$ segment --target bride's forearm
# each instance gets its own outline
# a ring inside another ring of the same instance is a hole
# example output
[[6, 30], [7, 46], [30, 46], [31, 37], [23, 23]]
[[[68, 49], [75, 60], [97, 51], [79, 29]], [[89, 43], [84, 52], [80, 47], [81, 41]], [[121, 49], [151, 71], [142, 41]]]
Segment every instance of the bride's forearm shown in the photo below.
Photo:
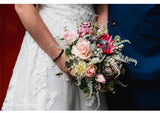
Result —
[[30, 34], [32, 37], [37, 43], [47, 54], [53, 58], [57, 57], [61, 50], [62, 49], [52, 48], [48, 49], [50, 44], [54, 44], [52, 45], [58, 46], [57, 42], [55, 40], [42, 20], [36, 8], [31, 4], [16, 4], [15, 7], [15, 9], [21, 21], [25, 28]]
[[97, 4], [95, 8], [95, 11], [98, 16], [97, 20], [98, 26], [106, 26], [106, 24], [108, 20], [108, 5], [106, 4]]

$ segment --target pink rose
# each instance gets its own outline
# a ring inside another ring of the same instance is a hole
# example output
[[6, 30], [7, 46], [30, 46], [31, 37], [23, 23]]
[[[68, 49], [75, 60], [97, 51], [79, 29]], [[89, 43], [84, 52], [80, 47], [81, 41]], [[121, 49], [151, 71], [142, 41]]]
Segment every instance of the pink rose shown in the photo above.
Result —
[[97, 67], [94, 65], [89, 66], [86, 70], [86, 76], [89, 77], [94, 77], [96, 73]]
[[83, 33], [86, 34], [84, 35], [89, 34], [90, 36], [91, 32], [90, 27], [91, 27], [91, 23], [89, 22], [83, 22], [80, 26], [78, 30], [78, 33], [81, 38]]
[[106, 82], [105, 77], [101, 74], [95, 76], [97, 77], [96, 80], [97, 82], [104, 83]]
[[73, 42], [77, 39], [79, 38], [73, 33], [69, 31], [66, 31], [64, 36], [63, 37], [66, 42], [67, 45], [72, 45]]
[[80, 38], [77, 43], [77, 44], [72, 47], [72, 52], [71, 50], [72, 54], [73, 54], [80, 59], [90, 60], [91, 54], [91, 44], [88, 40], [81, 38]]

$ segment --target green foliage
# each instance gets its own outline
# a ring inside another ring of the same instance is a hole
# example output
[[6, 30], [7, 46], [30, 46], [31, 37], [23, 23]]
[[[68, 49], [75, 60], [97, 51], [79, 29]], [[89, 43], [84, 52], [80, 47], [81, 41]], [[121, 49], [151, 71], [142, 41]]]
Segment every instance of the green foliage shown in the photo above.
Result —
[[120, 42], [121, 38], [119, 35], [117, 35], [114, 37], [114, 41], [119, 42]]
[[110, 81], [108, 84], [108, 87], [109, 91], [113, 91], [114, 89], [114, 81]]
[[64, 40], [64, 38], [59, 39], [62, 40]]
[[89, 88], [87, 87], [83, 89], [83, 91], [84, 93], [88, 93], [89, 92]]
[[87, 87], [88, 89], [88, 87], [87, 83], [85, 79], [82, 79], [81, 82], [80, 88], [81, 90], [85, 90]]
[[97, 49], [96, 42], [95, 42], [91, 44], [91, 49], [92, 51], [96, 51]]
[[73, 59], [73, 62], [77, 64], [79, 63], [78, 59], [74, 58], [76, 59]]
[[73, 60], [68, 61], [70, 62], [66, 61], [65, 64], [65, 65], [68, 69], [69, 68], [73, 65]]
[[98, 43], [103, 44], [103, 41], [99, 40], [97, 40]]
[[96, 33], [98, 37], [99, 36], [102, 34], [99, 32]]
[[96, 63], [97, 69], [97, 74], [100, 74], [102, 70], [102, 63], [98, 63], [97, 65]]
[[69, 48], [68, 47], [65, 51], [65, 55], [67, 56], [71, 55], [71, 49]]
[[74, 41], [73, 44], [76, 45], [79, 39], [78, 39]]
[[97, 36], [91, 36], [91, 38], [97, 40]]
[[63, 72], [60, 72], [55, 75], [59, 77], [64, 74], [63, 73]]
[[124, 75], [125, 73], [125, 68], [122, 68], [121, 71], [121, 75]]

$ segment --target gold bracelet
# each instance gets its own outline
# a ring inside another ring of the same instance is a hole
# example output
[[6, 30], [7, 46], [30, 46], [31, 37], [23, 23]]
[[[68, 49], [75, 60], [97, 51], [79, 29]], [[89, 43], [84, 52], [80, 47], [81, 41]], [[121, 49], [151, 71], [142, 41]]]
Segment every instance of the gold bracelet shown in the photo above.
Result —
[[50, 44], [48, 48], [49, 49], [52, 47], [62, 49], [61, 47], [53, 45], [54, 44]]
[[101, 25], [100, 26], [98, 25], [99, 28], [105, 28], [105, 26]]

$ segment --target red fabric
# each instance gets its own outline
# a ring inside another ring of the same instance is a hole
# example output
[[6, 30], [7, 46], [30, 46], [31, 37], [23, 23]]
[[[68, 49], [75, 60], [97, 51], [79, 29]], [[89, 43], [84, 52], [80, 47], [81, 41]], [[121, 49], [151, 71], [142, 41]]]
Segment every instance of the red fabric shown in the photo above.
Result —
[[0, 109], [1, 107], [3, 102], [6, 95], [6, 90], [7, 92], [9, 82], [11, 77], [13, 68], [15, 64], [16, 59], [20, 49], [24, 34], [25, 30], [18, 17], [15, 11], [13, 3], [12, 5], [8, 4], [0, 4]]

